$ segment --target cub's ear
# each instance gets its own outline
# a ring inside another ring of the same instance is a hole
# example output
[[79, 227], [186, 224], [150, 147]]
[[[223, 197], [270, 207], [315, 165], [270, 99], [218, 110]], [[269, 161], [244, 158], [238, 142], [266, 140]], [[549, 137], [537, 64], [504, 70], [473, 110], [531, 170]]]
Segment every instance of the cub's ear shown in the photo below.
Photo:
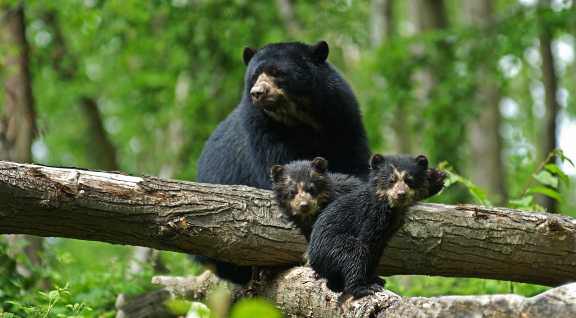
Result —
[[280, 165], [273, 165], [271, 168], [271, 177], [274, 183], [280, 181], [284, 171], [284, 167]]
[[370, 162], [370, 169], [377, 169], [383, 162], [384, 164], [385, 159], [382, 155], [378, 154], [375, 154], [371, 157]]
[[315, 157], [311, 163], [312, 169], [316, 172], [320, 174], [324, 174], [326, 172], [328, 164], [327, 160], [322, 157]]
[[428, 168], [428, 160], [426, 156], [422, 155], [419, 155], [415, 158], [418, 165], [418, 166], [422, 167], [426, 169]]
[[314, 62], [318, 63], [322, 63], [325, 62], [328, 56], [329, 52], [329, 47], [326, 41], [320, 41], [319, 42], [313, 45], [312, 48], [312, 55]]
[[256, 54], [257, 50], [252, 48], [246, 47], [243, 52], [243, 60], [246, 66], [247, 65], [248, 65], [253, 56]]

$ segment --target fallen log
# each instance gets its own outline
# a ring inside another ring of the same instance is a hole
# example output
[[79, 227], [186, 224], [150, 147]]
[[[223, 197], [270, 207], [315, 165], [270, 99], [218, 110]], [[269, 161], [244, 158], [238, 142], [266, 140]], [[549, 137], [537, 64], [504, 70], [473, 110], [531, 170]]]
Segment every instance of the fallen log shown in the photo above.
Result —
[[[532, 318], [549, 317], [562, 318], [576, 317], [576, 283], [567, 284], [528, 298], [513, 294], [461, 296], [421, 297], [403, 297], [386, 290], [358, 300], [342, 299], [342, 296], [327, 289], [324, 281], [315, 279], [314, 272], [308, 267], [296, 267], [283, 272], [261, 285], [255, 285], [257, 293], [275, 302], [287, 317], [325, 318], [340, 317], [380, 317], [393, 318], [416, 317], [428, 318], [433, 317], [513, 317]], [[168, 292], [173, 297], [202, 301], [207, 293], [218, 281], [212, 273], [206, 272], [198, 277], [181, 277], [157, 276], [153, 278], [152, 282], [163, 287], [162, 291]]]
[[[242, 186], [213, 185], [69, 168], [58, 168], [8, 162], [0, 162], [0, 233], [63, 237], [142, 246], [203, 255], [243, 265], [278, 266], [298, 264], [305, 249], [304, 239], [293, 226], [282, 220], [269, 191]], [[489, 208], [466, 205], [418, 204], [407, 210], [403, 223], [386, 248], [379, 269], [381, 275], [412, 274], [490, 278], [533, 283], [554, 286], [573, 281], [576, 277], [576, 220], [569, 217], [496, 208]]]

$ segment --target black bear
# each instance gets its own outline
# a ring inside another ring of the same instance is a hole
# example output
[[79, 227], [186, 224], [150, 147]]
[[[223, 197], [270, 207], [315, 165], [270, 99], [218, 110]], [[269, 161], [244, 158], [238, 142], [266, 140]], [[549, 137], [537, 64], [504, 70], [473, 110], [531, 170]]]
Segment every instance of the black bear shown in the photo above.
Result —
[[364, 183], [358, 178], [349, 175], [327, 171], [328, 164], [327, 160], [321, 157], [316, 157], [312, 161], [306, 160], [293, 161], [285, 165], [273, 165], [271, 169], [271, 175], [276, 202], [284, 216], [296, 225], [308, 241], [315, 221], [322, 209], [336, 198], [360, 188]]
[[[368, 170], [369, 149], [356, 98], [348, 84], [327, 61], [329, 48], [326, 42], [322, 41], [312, 46], [297, 42], [269, 44], [257, 50], [246, 48], [242, 55], [247, 68], [245, 73], [243, 94], [239, 105], [216, 129], [206, 143], [198, 161], [197, 181], [207, 183], [246, 185], [271, 190], [271, 182], [268, 173], [272, 164], [285, 164], [291, 161], [302, 159], [310, 160], [317, 156], [322, 156], [330, 161], [332, 171], [366, 177]], [[216, 261], [216, 272], [222, 277], [241, 284], [249, 282], [251, 270], [247, 267], [239, 267]]]
[[418, 200], [434, 195], [442, 188], [444, 174], [434, 169], [428, 169], [428, 159], [424, 156], [411, 157], [405, 156], [383, 156], [376, 154], [370, 160], [371, 169], [369, 181], [358, 190], [337, 198], [320, 214], [313, 228], [308, 251], [310, 265], [320, 277], [327, 279], [327, 285], [331, 290], [351, 295], [355, 298], [366, 296], [382, 289], [383, 281], [377, 276], [376, 269], [384, 247], [390, 235], [389, 231], [392, 220], [402, 209]]

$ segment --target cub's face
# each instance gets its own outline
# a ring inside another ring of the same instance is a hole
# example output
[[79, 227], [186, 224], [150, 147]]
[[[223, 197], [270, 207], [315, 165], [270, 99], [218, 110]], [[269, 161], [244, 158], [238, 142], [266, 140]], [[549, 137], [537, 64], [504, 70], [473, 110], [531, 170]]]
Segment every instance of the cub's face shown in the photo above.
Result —
[[314, 127], [318, 126], [311, 113], [311, 101], [316, 88], [315, 81], [318, 66], [324, 64], [328, 54], [328, 46], [324, 41], [312, 46], [299, 43], [281, 43], [268, 45], [258, 50], [248, 48], [244, 49], [244, 61], [248, 67], [245, 78], [247, 94], [253, 106], [257, 108], [275, 120], [289, 125], [304, 124]]
[[271, 168], [271, 173], [273, 184], [273, 188], [279, 205], [288, 210], [292, 216], [303, 218], [307, 218], [315, 216], [318, 212], [327, 202], [330, 196], [330, 186], [328, 177], [326, 174], [327, 163], [325, 159], [318, 157], [311, 161], [296, 161], [283, 166], [277, 164]]
[[428, 190], [429, 184], [427, 178], [428, 161], [426, 157], [422, 155], [416, 157], [402, 156], [390, 156], [384, 157], [377, 154], [371, 158], [371, 181], [374, 187], [377, 198], [387, 201], [391, 207], [405, 207], [423, 198], [421, 193]]

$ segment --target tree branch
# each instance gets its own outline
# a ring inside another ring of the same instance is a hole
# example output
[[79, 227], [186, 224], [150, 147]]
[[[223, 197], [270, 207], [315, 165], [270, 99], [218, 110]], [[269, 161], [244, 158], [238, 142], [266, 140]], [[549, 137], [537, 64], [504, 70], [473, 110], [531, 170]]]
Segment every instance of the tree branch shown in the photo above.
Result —
[[[306, 243], [297, 230], [281, 219], [269, 191], [242, 186], [212, 185], [84, 170], [46, 167], [35, 165], [0, 162], [0, 233], [19, 233], [43, 236], [55, 236], [142, 246], [203, 255], [243, 265], [279, 266], [299, 263]], [[403, 219], [404, 223], [391, 240], [383, 255], [379, 270], [382, 275], [411, 274], [490, 278], [551, 285], [556, 285], [572, 281], [576, 275], [576, 220], [569, 217], [545, 214], [521, 212], [502, 208], [486, 208], [466, 205], [454, 206], [435, 204], [419, 204], [409, 209]]]
[[[331, 317], [486, 317], [574, 317], [576, 313], [576, 283], [568, 284], [545, 292], [539, 295], [529, 298], [511, 294], [501, 295], [452, 296], [432, 297], [401, 297], [389, 291], [385, 291], [353, 301], [345, 299], [327, 289], [323, 281], [315, 279], [313, 270], [308, 267], [296, 267], [279, 274], [268, 283], [257, 288], [257, 293], [274, 301], [288, 317], [326, 318]], [[199, 301], [203, 300], [208, 289], [217, 285], [217, 280], [209, 271], [199, 276], [186, 278], [179, 277], [155, 276], [152, 282], [163, 287], [164, 299], [175, 297]]]

